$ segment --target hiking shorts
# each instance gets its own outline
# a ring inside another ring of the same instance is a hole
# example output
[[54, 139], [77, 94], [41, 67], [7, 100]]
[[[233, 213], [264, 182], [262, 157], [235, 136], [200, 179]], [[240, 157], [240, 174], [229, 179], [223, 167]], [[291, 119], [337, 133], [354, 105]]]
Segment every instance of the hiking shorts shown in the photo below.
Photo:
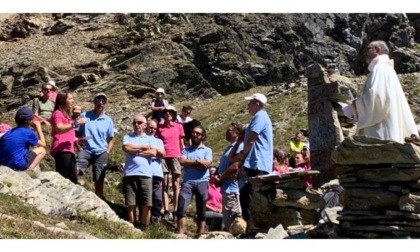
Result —
[[152, 178], [143, 176], [127, 176], [123, 178], [123, 189], [125, 197], [125, 201], [127, 206], [152, 206], [152, 192], [153, 194], [152, 185]]
[[166, 158], [162, 159], [162, 165], [163, 171], [164, 173], [168, 173], [171, 172], [172, 174], [176, 174], [181, 175], [182, 169], [181, 165], [180, 164], [179, 158]]
[[81, 171], [85, 172], [90, 165], [92, 165], [93, 169], [93, 178], [92, 178], [94, 182], [102, 182], [103, 184], [105, 177], [105, 172], [108, 160], [108, 154], [106, 151], [98, 155], [92, 154], [91, 154], [85, 150], [83, 150], [78, 153], [76, 161], [77, 166]]

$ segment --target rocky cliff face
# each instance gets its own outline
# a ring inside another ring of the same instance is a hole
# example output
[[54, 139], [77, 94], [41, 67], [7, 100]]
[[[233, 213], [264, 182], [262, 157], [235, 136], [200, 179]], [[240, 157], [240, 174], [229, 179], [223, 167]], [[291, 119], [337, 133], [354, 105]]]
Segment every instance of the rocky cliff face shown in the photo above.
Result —
[[13, 109], [26, 103], [38, 94], [39, 84], [51, 79], [55, 79], [60, 88], [69, 87], [88, 97], [94, 92], [101, 91], [124, 95], [131, 99], [148, 96], [157, 87], [164, 87], [172, 97], [190, 98], [199, 96], [204, 98], [246, 90], [257, 85], [272, 85], [290, 81], [302, 76], [304, 70], [309, 64], [317, 62], [327, 69], [337, 70], [344, 75], [365, 74], [366, 66], [361, 57], [364, 48], [368, 42], [379, 39], [389, 41], [397, 72], [406, 73], [420, 71], [420, 54], [416, 49], [416, 44], [420, 39], [415, 35], [419, 27], [419, 15], [387, 14], [14, 14], [0, 21], [0, 85], [1, 107], [3, 111]]

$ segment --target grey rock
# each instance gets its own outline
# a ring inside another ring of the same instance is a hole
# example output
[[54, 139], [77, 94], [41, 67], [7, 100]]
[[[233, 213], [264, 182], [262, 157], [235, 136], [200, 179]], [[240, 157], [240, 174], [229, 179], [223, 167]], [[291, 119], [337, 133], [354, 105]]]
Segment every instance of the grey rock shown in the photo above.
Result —
[[274, 228], [270, 228], [267, 234], [263, 239], [283, 239], [289, 236], [287, 232], [286, 232], [281, 224]]
[[412, 192], [401, 196], [398, 202], [398, 203], [400, 210], [405, 211], [412, 212], [416, 212], [416, 213], [420, 212], [420, 192]]
[[[360, 136], [352, 136], [345, 139], [332, 153], [332, 158], [338, 165], [355, 165], [360, 164], [364, 165], [369, 164], [387, 164], [404, 163], [413, 164], [420, 163], [420, 147], [412, 144], [402, 144], [391, 141], [384, 141], [379, 139]], [[369, 153], [369, 155], [365, 155], [365, 153]], [[384, 172], [383, 175], [387, 175]]]

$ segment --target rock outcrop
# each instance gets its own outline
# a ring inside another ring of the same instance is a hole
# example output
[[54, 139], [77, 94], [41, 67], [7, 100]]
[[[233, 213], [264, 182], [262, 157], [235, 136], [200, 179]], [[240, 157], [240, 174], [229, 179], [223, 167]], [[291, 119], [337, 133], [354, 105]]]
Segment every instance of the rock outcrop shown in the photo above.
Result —
[[41, 172], [37, 178], [31, 178], [26, 172], [17, 172], [5, 166], [0, 166], [0, 193], [9, 193], [14, 195], [23, 201], [35, 207], [45, 214], [51, 216], [59, 216], [70, 219], [76, 217], [78, 211], [100, 218], [116, 222], [122, 223], [135, 230], [132, 224], [119, 218], [109, 205], [99, 198], [92, 192], [79, 185], [74, 184], [69, 180], [64, 178], [58, 173], [53, 171], [49, 172]]

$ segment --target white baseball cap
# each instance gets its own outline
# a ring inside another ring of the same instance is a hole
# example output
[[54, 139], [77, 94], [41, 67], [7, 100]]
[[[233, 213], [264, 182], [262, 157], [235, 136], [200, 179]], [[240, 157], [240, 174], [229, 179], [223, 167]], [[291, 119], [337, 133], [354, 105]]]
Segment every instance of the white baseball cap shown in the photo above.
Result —
[[254, 100], [254, 99], [259, 101], [260, 102], [264, 104], [267, 104], [267, 100], [266, 96], [260, 93], [256, 93], [251, 96], [245, 97], [245, 100]]
[[55, 81], [51, 80], [47, 82], [48, 85], [52, 85], [50, 86], [56, 87], [56, 85]]
[[159, 88], [154, 92], [157, 93], [163, 93], [164, 95], [165, 92], [163, 88]]

